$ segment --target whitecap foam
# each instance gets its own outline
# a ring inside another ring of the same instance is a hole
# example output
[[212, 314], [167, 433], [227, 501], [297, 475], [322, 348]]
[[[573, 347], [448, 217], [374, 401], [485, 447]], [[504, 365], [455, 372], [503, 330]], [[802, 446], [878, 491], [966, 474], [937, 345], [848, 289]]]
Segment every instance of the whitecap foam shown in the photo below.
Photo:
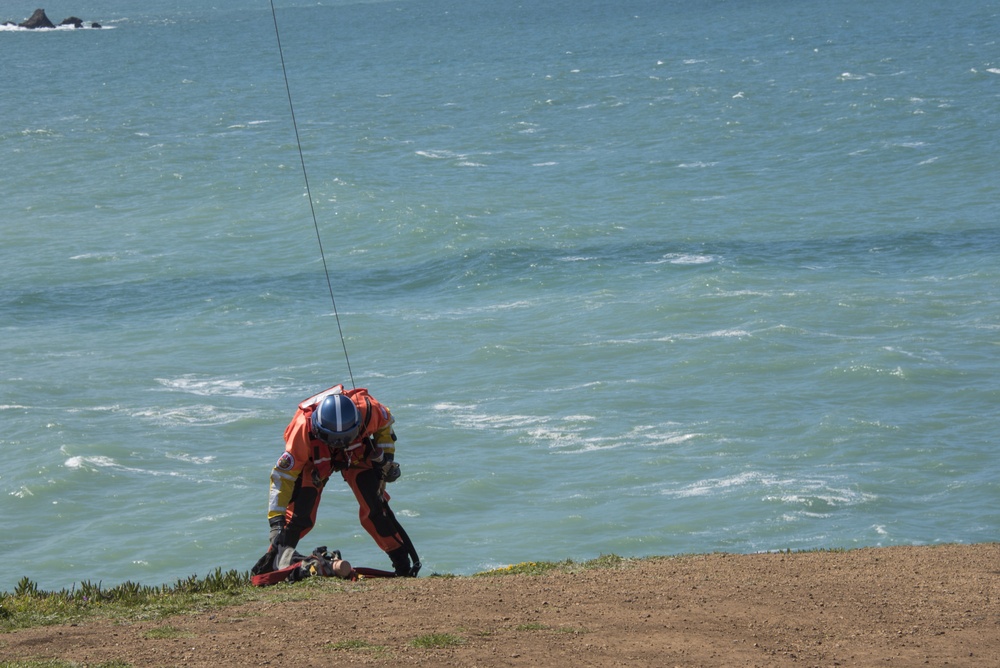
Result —
[[200, 465], [209, 464], [217, 458], [213, 455], [201, 457], [188, 454], [189, 453], [177, 453], [173, 454], [165, 454], [166, 458]]
[[608, 443], [592, 441], [582, 443], [580, 447], [573, 449], [564, 449], [557, 452], [564, 455], [585, 454], [619, 449], [624, 445], [620, 443]]
[[[549, 448], [562, 454], [576, 454], [625, 448], [636, 448], [653, 449], [665, 446], [674, 446], [699, 437], [701, 434], [671, 429], [669, 425], [637, 425], [623, 434], [618, 433], [611, 435], [589, 435], [590, 425], [598, 420], [592, 416], [574, 416], [562, 419], [562, 424], [557, 426], [545, 425], [531, 427], [526, 432], [528, 437], [534, 441], [546, 444]], [[588, 425], [571, 425], [570, 422], [586, 422]]]
[[829, 481], [817, 480], [806, 480], [798, 484], [804, 489], [794, 492], [790, 492], [775, 496], [766, 496], [763, 500], [772, 501], [777, 500], [784, 504], [790, 504], [803, 507], [802, 513], [811, 515], [828, 516], [835, 510], [839, 508], [851, 507], [877, 500], [877, 495], [859, 491], [854, 489], [831, 486]]
[[732, 495], [755, 496], [759, 493], [759, 500], [763, 502], [776, 503], [793, 508], [784, 512], [785, 521], [795, 521], [804, 517], [819, 518], [828, 517], [838, 510], [865, 504], [878, 499], [876, 495], [838, 484], [837, 479], [785, 478], [775, 474], [756, 471], [747, 471], [731, 476], [703, 479], [677, 489], [660, 490], [662, 495], [674, 498], [707, 497]]
[[87, 30], [110, 30], [115, 29], [115, 26], [100, 24], [101, 28], [96, 28], [92, 27], [93, 21], [89, 23], [86, 22], [78, 28], [73, 25], [59, 25], [52, 28], [25, 28], [18, 25], [0, 25], [0, 32], [51, 33], [63, 32], [70, 33]]
[[646, 436], [646, 442], [641, 445], [652, 447], [664, 445], [677, 445], [699, 437], [703, 435], [699, 433], [696, 432], [692, 433], [677, 433], [654, 436]]
[[721, 297], [770, 297], [774, 295], [770, 292], [748, 289], [740, 289], [736, 290], [718, 290], [714, 295]]
[[536, 303], [528, 300], [516, 300], [516, 301], [477, 305], [463, 308], [446, 310], [439, 310], [437, 315], [457, 316], [472, 315], [482, 313], [489, 313], [508, 310], [528, 308], [534, 306]]
[[[725, 329], [723, 330], [715, 330], [707, 333], [685, 334], [671, 334], [657, 337], [651, 341], [666, 343], [671, 343], [677, 341], [695, 341], [704, 339], [721, 338], [739, 338], [753, 336], [749, 331], [740, 329]], [[650, 340], [638, 340], [633, 342], [623, 341], [627, 343], [646, 343]]]
[[78, 261], [88, 260], [97, 261], [115, 261], [120, 259], [118, 254], [114, 252], [93, 252], [91, 253], [85, 253], [72, 256], [68, 259]]
[[439, 160], [442, 159], [449, 159], [463, 157], [458, 155], [451, 151], [445, 150], [419, 150], [414, 153], [419, 156], [431, 159]]
[[713, 262], [715, 258], [709, 255], [691, 254], [677, 254], [672, 256], [667, 256], [668, 261], [672, 264], [683, 265], [696, 265], [709, 263]]
[[433, 409], [441, 411], [448, 411], [450, 412], [458, 410], [462, 410], [468, 408], [459, 404], [447, 402], [442, 402], [440, 403], [434, 404]]
[[99, 467], [109, 467], [116, 466], [116, 462], [111, 458], [103, 456], [74, 456], [67, 459], [64, 464], [67, 468], [76, 469], [83, 468], [88, 465]]
[[714, 262], [716, 258], [710, 255], [683, 253], [672, 253], [662, 256], [660, 259], [647, 262], [647, 264], [654, 265], [663, 264], [686, 265], [699, 265]]
[[705, 338], [739, 338], [751, 336], [749, 331], [738, 329], [726, 329], [722, 330], [716, 330], [707, 334]]
[[259, 416], [259, 412], [251, 409], [238, 409], [228, 408], [221, 410], [213, 405], [203, 404], [174, 407], [155, 407], [134, 412], [132, 416], [152, 421], [160, 425], [181, 425], [214, 426], [229, 424], [246, 419], [252, 419]]
[[244, 380], [221, 378], [205, 378], [192, 375], [187, 375], [177, 378], [157, 378], [156, 381], [168, 389], [185, 392], [199, 396], [220, 396], [262, 399], [271, 398], [278, 395], [279, 391], [272, 387], [248, 387]]
[[580, 445], [585, 440], [580, 438], [580, 430], [571, 428], [539, 427], [527, 430], [527, 434], [532, 440], [540, 442], [547, 442], [550, 447], [562, 447]]
[[[569, 386], [546, 388], [541, 391], [548, 393], [572, 392], [578, 390], [601, 386], [604, 383], [601, 381], [591, 381]], [[591, 344], [583, 344], [587, 346]]]
[[68, 458], [64, 463], [64, 467], [75, 470], [94, 471], [101, 469], [105, 469], [124, 474], [136, 474], [143, 477], [168, 478], [176, 478], [200, 483], [213, 481], [209, 478], [191, 476], [178, 471], [167, 470], [163, 471], [124, 465], [110, 457], [100, 455], [82, 456], [77, 455]]
[[753, 485], [757, 485], [765, 487], [792, 482], [787, 480], [780, 480], [776, 476], [753, 471], [749, 471], [722, 478], [711, 478], [697, 481], [678, 489], [670, 489], [662, 490], [660, 494], [674, 498], [684, 498], [702, 496], [708, 496], [723, 491]]
[[453, 419], [453, 424], [458, 427], [478, 430], [493, 429], [508, 429], [518, 427], [524, 427], [545, 422], [547, 418], [540, 416], [518, 414], [500, 415], [502, 414], [470, 413], [464, 415], [456, 415]]

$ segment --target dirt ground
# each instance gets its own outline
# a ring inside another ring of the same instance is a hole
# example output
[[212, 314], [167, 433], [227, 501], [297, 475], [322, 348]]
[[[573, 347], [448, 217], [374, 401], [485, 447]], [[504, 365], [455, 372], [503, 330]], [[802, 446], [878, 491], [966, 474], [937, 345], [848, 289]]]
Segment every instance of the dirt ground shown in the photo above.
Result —
[[[620, 568], [529, 576], [381, 579], [352, 583], [329, 579], [311, 600], [252, 604], [150, 622], [123, 624], [99, 620], [79, 625], [28, 629], [0, 635], [0, 661], [59, 659], [84, 666], [117, 660], [135, 666], [525, 666], [553, 668], [591, 666], [764, 666], [1000, 666], [1000, 543], [965, 546], [895, 547], [838, 552], [741, 555], [712, 554], [625, 562]], [[458, 644], [420, 648], [413, 643], [435, 634]]]

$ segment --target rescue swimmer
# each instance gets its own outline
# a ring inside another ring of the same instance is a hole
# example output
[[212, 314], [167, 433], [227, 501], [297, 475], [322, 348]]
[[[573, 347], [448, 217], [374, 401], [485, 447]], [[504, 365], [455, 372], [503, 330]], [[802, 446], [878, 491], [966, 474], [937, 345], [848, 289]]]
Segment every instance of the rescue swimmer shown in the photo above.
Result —
[[285, 450], [271, 471], [268, 510], [270, 546], [251, 571], [255, 575], [285, 568], [299, 541], [313, 528], [324, 487], [335, 472], [339, 472], [356, 497], [361, 525], [390, 559], [396, 576], [416, 577], [421, 565], [413, 544], [389, 507], [385, 485], [400, 478], [400, 466], [394, 461], [396, 436], [393, 427], [394, 419], [388, 408], [371, 396], [365, 388], [345, 390], [343, 385], [336, 385], [301, 402], [284, 432]]

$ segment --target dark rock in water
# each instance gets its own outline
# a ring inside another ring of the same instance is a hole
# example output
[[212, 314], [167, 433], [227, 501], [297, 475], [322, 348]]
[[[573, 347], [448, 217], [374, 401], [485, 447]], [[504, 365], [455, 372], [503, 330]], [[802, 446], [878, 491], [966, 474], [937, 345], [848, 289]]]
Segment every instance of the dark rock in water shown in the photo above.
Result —
[[[47, 16], [44, 9], [37, 9], [28, 20], [20, 24], [15, 24], [12, 22], [6, 22], [2, 25], [16, 25], [19, 27], [28, 29], [45, 28], [57, 28]], [[72, 26], [77, 29], [84, 28], [84, 21], [76, 16], [72, 16], [63, 19], [59, 26]], [[89, 27], [98, 29], [102, 27], [99, 23], [94, 22]]]
[[19, 24], [19, 27], [30, 29], [43, 28], [54, 28], [56, 27], [49, 19], [45, 13], [44, 9], [36, 9], [35, 11], [29, 19], [23, 23]]

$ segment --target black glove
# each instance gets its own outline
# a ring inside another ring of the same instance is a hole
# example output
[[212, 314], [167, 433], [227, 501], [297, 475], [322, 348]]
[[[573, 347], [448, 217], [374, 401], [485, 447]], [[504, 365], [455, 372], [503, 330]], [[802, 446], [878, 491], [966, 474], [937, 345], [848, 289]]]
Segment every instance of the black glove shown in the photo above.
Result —
[[397, 463], [390, 461], [383, 464], [381, 471], [381, 477], [387, 484], [398, 480], [401, 475], [400, 467]]
[[385, 453], [383, 459], [375, 462], [375, 467], [380, 479], [388, 483], [395, 482], [401, 475], [399, 464], [395, 463], [393, 454]]
[[285, 522], [285, 518], [283, 515], [270, 518], [268, 521], [269, 525], [269, 541], [272, 546], [282, 542], [280, 539], [283, 533]]
[[287, 537], [284, 530], [285, 519], [284, 516], [276, 516], [268, 520], [269, 526], [269, 540], [270, 544], [268, 549], [257, 561], [250, 571], [252, 575], [257, 575], [271, 572], [276, 570], [275, 560], [284, 547]]
[[269, 538], [272, 548], [279, 550], [284, 546], [296, 547], [299, 541], [301, 532], [299, 529], [289, 529], [286, 525], [284, 516], [278, 516], [269, 519], [270, 531]]
[[266, 553], [262, 555], [251, 569], [250, 571], [251, 575], [259, 575], [271, 572], [275, 570], [274, 566], [274, 562], [276, 554], [274, 547], [270, 546]]

